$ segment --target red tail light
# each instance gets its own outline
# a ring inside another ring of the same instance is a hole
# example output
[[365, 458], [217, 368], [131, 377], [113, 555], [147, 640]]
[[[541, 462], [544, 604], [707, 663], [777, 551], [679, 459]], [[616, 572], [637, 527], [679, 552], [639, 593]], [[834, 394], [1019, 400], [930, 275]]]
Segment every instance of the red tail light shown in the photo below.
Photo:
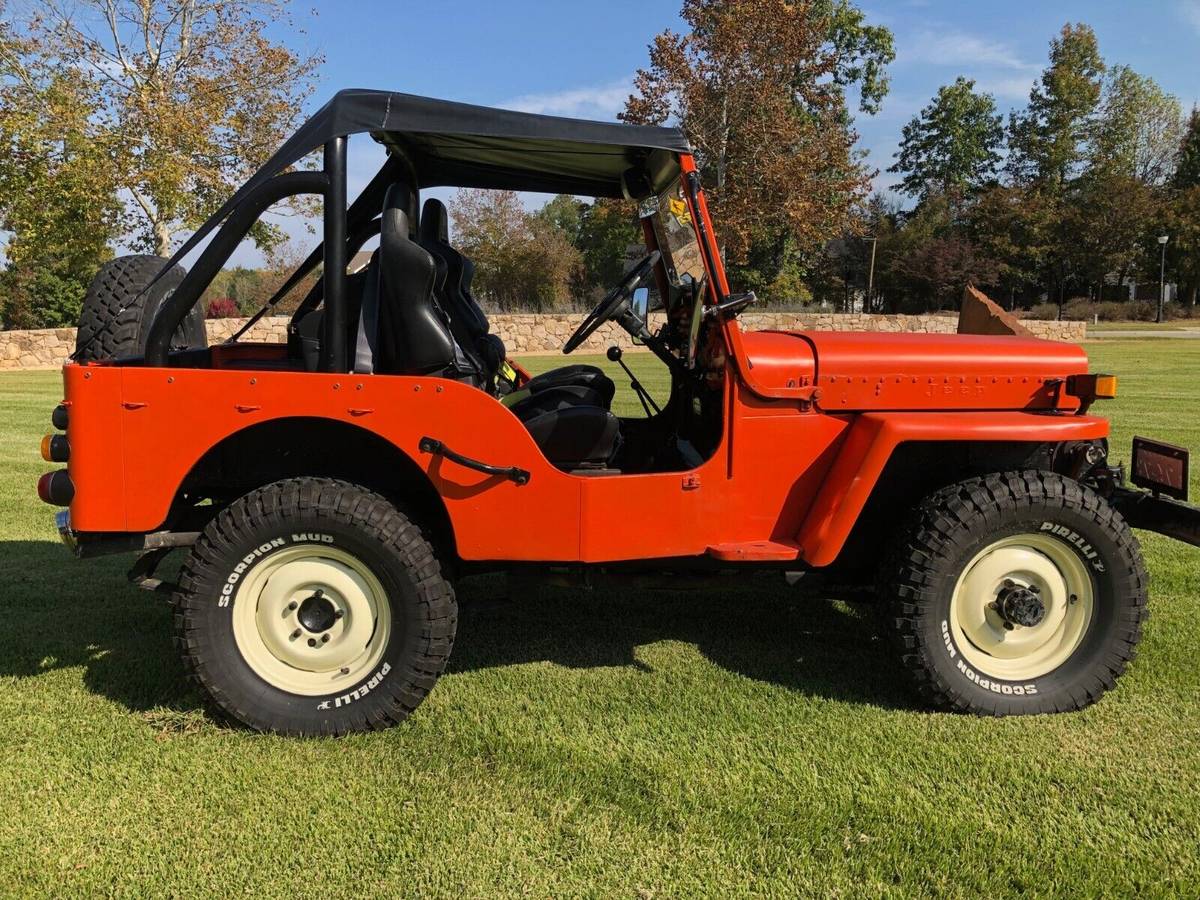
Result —
[[45, 503], [58, 506], [69, 506], [73, 498], [74, 492], [73, 484], [66, 470], [59, 470], [42, 475], [38, 483], [38, 496]]

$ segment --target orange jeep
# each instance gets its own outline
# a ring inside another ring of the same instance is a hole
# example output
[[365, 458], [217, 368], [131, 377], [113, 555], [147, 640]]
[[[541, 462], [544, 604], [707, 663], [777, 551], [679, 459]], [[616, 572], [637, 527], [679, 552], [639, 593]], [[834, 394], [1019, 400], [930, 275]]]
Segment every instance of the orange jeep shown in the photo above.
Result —
[[[680, 130], [569, 120], [374, 91], [339, 92], [168, 261], [138, 255], [109, 262], [92, 285], [45, 456], [66, 466], [40, 480], [41, 498], [60, 507], [59, 530], [78, 556], [138, 550], [131, 578], [153, 587], [155, 566], [175, 547], [188, 550], [173, 592], [177, 644], [187, 670], [222, 713], [252, 728], [295, 734], [336, 734], [397, 724], [418, 706], [448, 662], [458, 621], [451, 574], [513, 569], [640, 571], [823, 570], [840, 582], [877, 584], [906, 666], [929, 703], [990, 716], [1076, 710], [1098, 699], [1131, 660], [1146, 616], [1147, 576], [1131, 524], [1199, 543], [1198, 510], [1186, 505], [1187, 451], [1139, 440], [1133, 456], [1135, 490], [1108, 461], [1108, 421], [1088, 413], [1095, 400], [1115, 394], [1115, 378], [1091, 373], [1081, 347], [1019, 337], [743, 331], [736, 318], [756, 297], [730, 293], [694, 159]], [[660, 410], [633, 378], [648, 415], [621, 419], [610, 411], [615, 385], [599, 368], [575, 364], [532, 377], [508, 357], [471, 292], [472, 263], [450, 243], [444, 205], [419, 193], [434, 186], [509, 189], [640, 200], [646, 254], [587, 316], [563, 348], [567, 354], [610, 320], [638, 339], [671, 371], [671, 397]], [[273, 202], [302, 193], [323, 198], [323, 242], [263, 311], [321, 264], [323, 274], [292, 316], [286, 345], [233, 341], [206, 347], [197, 300], [250, 228]], [[347, 138], [363, 132], [388, 148], [386, 163], [351, 204], [346, 201]], [[347, 258], [378, 235], [378, 247], [364, 271], [347, 275]], [[644, 281], [654, 286], [667, 322], [651, 334]], [[320, 171], [286, 171], [315, 149], [324, 149]], [[209, 238], [189, 273], [177, 262]]]

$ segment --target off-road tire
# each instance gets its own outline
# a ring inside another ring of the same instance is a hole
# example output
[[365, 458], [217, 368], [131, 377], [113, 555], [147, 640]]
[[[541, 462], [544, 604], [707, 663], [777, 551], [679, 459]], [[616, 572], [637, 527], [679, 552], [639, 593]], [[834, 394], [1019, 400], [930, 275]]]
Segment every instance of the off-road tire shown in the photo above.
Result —
[[[1112, 687], [1135, 655], [1147, 614], [1148, 578], [1138, 544], [1125, 520], [1096, 492], [1072, 479], [1044, 470], [1024, 470], [971, 478], [937, 491], [922, 502], [894, 539], [880, 578], [881, 598], [890, 604], [890, 619], [904, 664], [924, 699], [936, 708], [992, 716], [1064, 712], [1083, 709]], [[1057, 540], [1078, 557], [1093, 589], [1091, 617], [1075, 650], [1055, 669], [1035, 678], [1012, 680], [987, 676], [969, 665], [949, 625], [952, 595], [966, 566], [998, 541], [1034, 533]]]
[[[443, 576], [433, 548], [417, 526], [386, 499], [359, 486], [331, 479], [295, 478], [276, 482], [251, 492], [228, 506], [206, 527], [184, 563], [175, 600], [175, 642], [189, 677], [202, 689], [220, 714], [251, 729], [301, 736], [334, 735], [385, 728], [399, 723], [414, 711], [434, 685], [450, 655], [458, 622], [454, 590]], [[246, 599], [238, 591], [277, 548], [302, 547], [305, 541], [319, 541], [364, 563], [385, 590], [391, 618], [390, 634], [380, 660], [371, 670], [327, 694], [296, 694], [265, 681], [248, 663], [235, 638], [233, 610]]]
[[[128, 255], [113, 259], [102, 266], [89, 287], [84, 299], [77, 334], [75, 358], [82, 362], [142, 355], [151, 324], [164, 299], [178, 287], [187, 271], [177, 264], [150, 289], [146, 289], [162, 269], [167, 260], [154, 255]], [[202, 348], [207, 346], [203, 309], [198, 302], [177, 329], [171, 341], [173, 348]]]

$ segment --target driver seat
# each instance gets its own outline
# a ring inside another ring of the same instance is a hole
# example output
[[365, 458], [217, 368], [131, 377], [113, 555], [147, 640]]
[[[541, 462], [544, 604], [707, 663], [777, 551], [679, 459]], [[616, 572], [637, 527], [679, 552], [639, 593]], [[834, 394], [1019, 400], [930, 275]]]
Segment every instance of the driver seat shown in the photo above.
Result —
[[[450, 319], [451, 328], [460, 345], [473, 348], [476, 354], [485, 361], [488, 380], [495, 378], [496, 372], [506, 357], [506, 348], [498, 336], [490, 334], [489, 320], [469, 288], [475, 272], [474, 263], [448, 242], [448, 214], [444, 203], [435, 198], [428, 198], [423, 205], [419, 226], [420, 245], [443, 261], [447, 270], [444, 288], [445, 310]], [[572, 396], [595, 403], [609, 410], [615, 391], [615, 384], [599, 367], [583, 364], [571, 364], [535, 376], [505, 401], [508, 406], [548, 390], [564, 388], [577, 389], [558, 396]]]

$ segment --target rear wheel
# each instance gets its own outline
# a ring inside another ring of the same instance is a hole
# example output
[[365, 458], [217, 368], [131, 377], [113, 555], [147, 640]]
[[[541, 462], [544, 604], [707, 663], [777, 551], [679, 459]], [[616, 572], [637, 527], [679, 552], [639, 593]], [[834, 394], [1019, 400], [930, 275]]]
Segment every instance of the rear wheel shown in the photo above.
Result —
[[939, 707], [981, 714], [1000, 715], [1070, 711], [1089, 705], [1111, 688], [1134, 655], [1146, 614], [1147, 576], [1137, 543], [1124, 519], [1090, 488], [1051, 472], [1029, 470], [971, 479], [940, 490], [924, 501], [896, 539], [882, 585], [905, 663], [925, 697]]
[[[141, 355], [144, 351], [151, 323], [162, 303], [183, 280], [186, 270], [178, 265], [154, 282], [167, 260], [154, 255], [128, 255], [113, 259], [103, 266], [93, 280], [84, 299], [76, 341], [76, 359], [85, 361]], [[203, 310], [198, 302], [173, 334], [171, 344], [175, 348], [202, 348], [207, 346]]]
[[386, 727], [405, 719], [421, 702], [443, 670], [453, 643], [457, 617], [455, 598], [430, 545], [417, 527], [387, 500], [358, 486], [326, 479], [303, 478], [280, 481], [250, 493], [223, 510], [206, 529], [185, 562], [177, 598], [176, 639], [186, 668], [223, 714], [254, 729], [301, 735], [338, 734]]

